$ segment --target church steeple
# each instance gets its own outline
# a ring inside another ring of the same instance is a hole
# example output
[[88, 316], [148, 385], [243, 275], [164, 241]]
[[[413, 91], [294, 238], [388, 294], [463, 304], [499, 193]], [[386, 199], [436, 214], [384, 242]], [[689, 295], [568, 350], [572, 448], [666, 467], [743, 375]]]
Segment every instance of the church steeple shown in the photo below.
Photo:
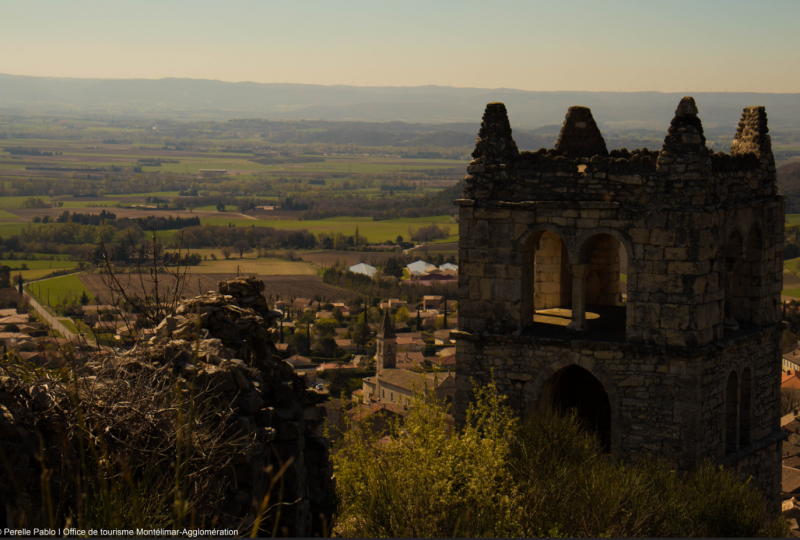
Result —
[[377, 354], [376, 356], [377, 370], [379, 372], [384, 369], [392, 369], [396, 367], [396, 335], [394, 331], [388, 308], [384, 314], [384, 318], [379, 332], [377, 335]]

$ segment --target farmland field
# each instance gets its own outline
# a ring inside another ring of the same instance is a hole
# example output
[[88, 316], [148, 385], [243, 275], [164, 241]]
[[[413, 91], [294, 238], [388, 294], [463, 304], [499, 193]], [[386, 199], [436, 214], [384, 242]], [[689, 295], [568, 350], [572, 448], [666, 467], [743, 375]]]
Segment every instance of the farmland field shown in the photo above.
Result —
[[205, 261], [201, 265], [189, 267], [188, 272], [192, 274], [210, 274], [227, 273], [253, 274], [261, 276], [276, 275], [317, 275], [317, 270], [311, 264], [304, 262], [289, 261], [281, 259], [269, 258], [260, 258], [256, 259], [250, 258], [235, 258], [227, 260]]
[[395, 256], [394, 252], [387, 253], [373, 252], [329, 251], [314, 251], [305, 253], [299, 255], [303, 260], [311, 263], [318, 267], [323, 268], [334, 266], [338, 263], [341, 266], [349, 267], [363, 262], [373, 266], [382, 266], [388, 258]]
[[360, 228], [358, 233], [373, 243], [381, 243], [388, 240], [395, 241], [398, 236], [408, 239], [410, 235], [409, 229], [418, 229], [424, 226], [435, 224], [441, 227], [449, 227], [451, 232], [458, 233], [458, 224], [453, 222], [451, 216], [433, 216], [422, 218], [409, 218], [389, 220], [375, 221], [368, 217], [341, 217], [319, 220], [253, 220], [222, 217], [201, 218], [202, 224], [223, 225], [269, 227], [277, 229], [305, 229], [316, 234], [322, 232], [330, 234], [341, 233], [354, 236], [356, 227]]
[[[266, 287], [263, 294], [271, 301], [278, 299], [289, 299], [297, 297], [312, 297], [317, 295], [331, 301], [347, 301], [356, 296], [355, 293], [322, 283], [321, 277], [309, 275], [305, 276], [290, 275], [282, 276], [259, 276], [264, 282]], [[193, 274], [187, 277], [188, 282], [185, 294], [188, 298], [212, 290], [216, 290], [219, 281], [236, 277], [235, 273], [218, 273], [214, 274]], [[97, 274], [85, 274], [80, 276], [81, 283], [103, 302], [110, 301], [110, 295], [101, 275]], [[145, 275], [143, 288], [137, 275], [120, 275], [122, 282], [128, 290], [133, 291], [137, 294], [143, 295], [145, 288], [150, 289], [152, 285]], [[171, 276], [159, 276], [164, 278], [159, 287], [175, 283]]]
[[82, 276], [74, 274], [54, 278], [28, 284], [25, 288], [30, 294], [37, 298], [44, 304], [54, 305], [65, 302], [77, 302], [83, 292], [86, 292], [90, 300], [94, 298], [93, 292], [82, 283]]

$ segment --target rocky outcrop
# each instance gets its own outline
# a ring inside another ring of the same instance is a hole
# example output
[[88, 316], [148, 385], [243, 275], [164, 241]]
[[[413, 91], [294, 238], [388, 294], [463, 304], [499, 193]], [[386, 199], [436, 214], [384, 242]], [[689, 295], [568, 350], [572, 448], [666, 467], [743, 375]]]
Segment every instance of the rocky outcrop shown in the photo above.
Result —
[[[73, 453], [63, 447], [77, 448], [81, 430], [73, 403], [78, 402], [83, 417], [97, 423], [111, 451], [125, 452], [134, 440], [140, 449], [167, 455], [175, 451], [175, 437], [183, 417], [169, 414], [160, 417], [152, 411], [155, 403], [180, 393], [188, 410], [198, 411], [193, 437], [206, 444], [187, 466], [194, 486], [215, 490], [213, 500], [204, 500], [196, 507], [219, 525], [248, 531], [267, 493], [273, 488], [262, 530], [270, 533], [277, 519], [279, 535], [310, 536], [322, 534], [330, 522], [333, 496], [332, 472], [326, 440], [313, 434], [325, 418], [323, 404], [328, 395], [309, 388], [304, 379], [295, 374], [291, 365], [273, 355], [274, 349], [269, 330], [279, 314], [270, 310], [262, 293], [265, 284], [250, 276], [220, 282], [218, 290], [182, 302], [174, 315], [164, 319], [150, 340], [121, 355], [100, 354], [78, 369], [77, 400], [70, 399], [71, 386], [60, 381], [30, 382], [19, 369], [0, 380], [0, 431], [4, 437], [3, 450], [9, 458], [19, 486], [0, 491], [0, 497], [10, 510], [6, 520], [32, 522], [25, 501], [36, 501], [40, 495], [38, 470], [28, 457], [38, 452], [42, 439], [47, 468], [66, 470], [77, 467]], [[68, 475], [59, 478], [58, 491], [68, 507], [71, 498]], [[132, 399], [139, 399], [136, 413], [121, 405]], [[225, 449], [217, 455], [206, 451], [211, 447]]]

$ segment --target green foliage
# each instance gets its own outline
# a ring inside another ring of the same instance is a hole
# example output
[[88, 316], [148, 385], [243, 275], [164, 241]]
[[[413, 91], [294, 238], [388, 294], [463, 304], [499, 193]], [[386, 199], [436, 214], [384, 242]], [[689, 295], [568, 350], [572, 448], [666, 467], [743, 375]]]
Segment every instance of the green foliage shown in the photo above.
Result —
[[333, 458], [337, 481], [337, 493], [340, 499], [338, 534], [343, 536], [373, 537], [513, 536], [518, 531], [516, 497], [507, 487], [513, 483], [509, 461], [511, 456], [510, 437], [514, 431], [515, 422], [507, 409], [501, 406], [500, 397], [493, 386], [485, 392], [479, 392], [477, 405], [471, 409], [467, 426], [449, 438], [444, 404], [417, 395], [413, 397], [404, 429], [398, 424], [392, 425], [390, 444], [376, 445], [380, 433], [375, 434], [365, 425], [348, 424], [340, 448]]
[[406, 307], [402, 305], [397, 311], [394, 316], [394, 322], [400, 322], [407, 323], [410, 321], [411, 317]]
[[545, 415], [522, 424], [517, 423], [493, 384], [475, 391], [477, 398], [469, 410], [466, 425], [448, 437], [444, 405], [415, 395], [404, 425], [393, 423], [388, 439], [376, 444], [383, 433], [373, 433], [368, 420], [348, 423], [334, 460], [340, 509], [336, 532], [341, 535], [382, 537], [507, 536], [626, 537], [630, 536], [731, 537], [786, 536], [786, 521], [768, 513], [759, 493], [730, 472], [705, 463], [689, 474], [677, 474], [669, 465], [653, 460], [624, 465], [603, 452], [597, 439], [575, 415]]

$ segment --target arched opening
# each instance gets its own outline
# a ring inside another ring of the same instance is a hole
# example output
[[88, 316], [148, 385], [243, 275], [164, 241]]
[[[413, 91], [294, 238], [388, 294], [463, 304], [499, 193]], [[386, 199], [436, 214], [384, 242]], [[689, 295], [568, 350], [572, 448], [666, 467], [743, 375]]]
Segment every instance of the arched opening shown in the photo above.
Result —
[[752, 376], [749, 368], [745, 368], [742, 373], [740, 388], [740, 396], [739, 419], [740, 424], [739, 431], [739, 444], [742, 449], [751, 443], [751, 396]]
[[610, 451], [611, 433], [611, 410], [609, 398], [602, 384], [588, 370], [576, 365], [571, 365], [560, 370], [551, 376], [543, 386], [539, 400], [538, 408], [540, 413], [552, 410], [563, 414], [573, 410], [589, 429], [596, 433], [605, 451]]
[[725, 455], [735, 452], [738, 448], [738, 438], [737, 434], [738, 422], [738, 381], [736, 372], [732, 372], [729, 376], [727, 383], [725, 394]]
[[740, 304], [739, 300], [742, 296], [741, 285], [738, 278], [741, 266], [743, 251], [743, 242], [740, 234], [735, 231], [729, 237], [725, 247], [725, 294], [723, 310], [723, 323], [725, 330], [730, 330], [734, 331], [738, 330], [739, 326], [735, 316], [740, 310]]
[[522, 278], [522, 303], [521, 316], [523, 320], [523, 326], [531, 326], [534, 322], [562, 326], [569, 324], [571, 316], [572, 300], [572, 277], [569, 270], [569, 256], [567, 246], [559, 235], [551, 231], [541, 231], [528, 238], [523, 249], [524, 260]]
[[624, 334], [626, 329], [626, 304], [622, 295], [621, 264], [623, 259], [627, 262], [627, 254], [620, 240], [611, 234], [602, 233], [589, 237], [581, 247], [580, 258], [587, 266], [583, 292], [585, 296], [586, 324], [588, 329], [608, 334]]

